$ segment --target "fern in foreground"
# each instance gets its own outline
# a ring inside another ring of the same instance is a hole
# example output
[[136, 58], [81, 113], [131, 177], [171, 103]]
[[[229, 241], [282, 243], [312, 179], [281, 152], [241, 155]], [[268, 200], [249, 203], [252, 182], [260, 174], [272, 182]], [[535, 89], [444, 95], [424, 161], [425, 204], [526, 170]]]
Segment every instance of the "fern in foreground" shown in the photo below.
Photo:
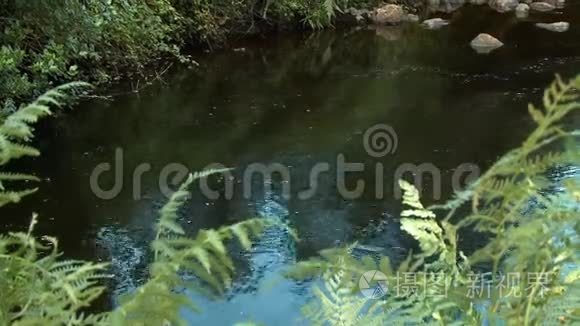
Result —
[[[91, 87], [90, 84], [79, 82], [66, 84], [49, 91], [40, 96], [32, 103], [21, 108], [15, 112], [4, 118], [0, 117], [0, 166], [4, 165], [12, 160], [27, 156], [39, 156], [40, 152], [28, 143], [34, 138], [33, 133], [34, 129], [32, 125], [42, 118], [52, 114], [51, 107], [59, 107], [63, 105], [65, 100], [73, 93], [85, 90]], [[14, 203], [20, 201], [23, 197], [36, 192], [37, 188], [26, 188], [18, 190], [12, 190], [6, 189], [6, 184], [13, 182], [23, 182], [40, 181], [36, 176], [25, 174], [0, 171], [0, 207], [10, 203]]]
[[[217, 171], [207, 171], [192, 175], [184, 182], [178, 191], [173, 194], [167, 204], [161, 209], [156, 238], [153, 242], [154, 261], [150, 268], [150, 279], [133, 293], [123, 298], [120, 306], [111, 313], [111, 320], [113, 325], [160, 325], [169, 323], [173, 325], [187, 325], [181, 317], [180, 310], [186, 308], [197, 310], [187, 295], [186, 289], [203, 290], [208, 287], [221, 293], [231, 285], [234, 271], [234, 265], [227, 252], [226, 241], [236, 237], [245, 250], [251, 249], [252, 238], [259, 235], [270, 222], [259, 219], [253, 219], [214, 230], [201, 230], [195, 238], [186, 237], [185, 232], [177, 222], [179, 210], [189, 196], [187, 189], [194, 180], [204, 177]], [[195, 276], [199, 282], [185, 282], [184, 275]]]
[[[230, 286], [233, 278], [234, 266], [227, 250], [227, 242], [236, 237], [244, 249], [250, 249], [254, 238], [266, 227], [275, 223], [271, 220], [252, 219], [215, 230], [201, 230], [195, 238], [186, 237], [184, 229], [178, 224], [178, 211], [189, 196], [188, 188], [194, 181], [220, 171], [212, 170], [191, 175], [160, 211], [160, 217], [156, 226], [157, 235], [152, 245], [154, 260], [150, 268], [150, 279], [134, 292], [125, 295], [120, 306], [112, 311], [99, 314], [86, 314], [82, 312], [102, 295], [105, 289], [102, 284], [106, 276], [107, 265], [73, 260], [60, 260], [57, 239], [47, 237], [37, 240], [32, 233], [38, 218], [34, 214], [28, 233], [10, 233], [0, 237], [0, 324], [29, 325], [186, 325], [179, 312], [184, 308], [195, 308], [183, 289], [208, 289], [221, 293]], [[11, 160], [26, 156], [37, 156], [41, 153], [27, 143], [33, 138], [32, 124], [51, 113], [50, 106], [60, 106], [71, 92], [89, 88], [87, 83], [71, 83], [47, 92], [34, 102], [1, 120], [0, 131], [0, 167]], [[18, 201], [24, 196], [32, 193], [37, 189], [29, 189], [13, 191], [6, 190], [1, 182], [30, 181], [39, 180], [33, 176], [21, 174], [0, 173], [0, 205]], [[196, 281], [186, 282], [184, 276], [195, 277]]]
[[[557, 151], [558, 141], [578, 138], [580, 132], [559, 126], [564, 117], [579, 108], [580, 76], [566, 84], [559, 78], [546, 92], [542, 111], [530, 106], [530, 113], [539, 126], [521, 146], [505, 155], [478, 180], [446, 204], [427, 208], [421, 203], [419, 193], [411, 184], [401, 181], [404, 209], [400, 217], [401, 229], [417, 240], [421, 252], [409, 255], [395, 270], [387, 257], [354, 258], [351, 247], [324, 250], [319, 257], [299, 264], [287, 273], [288, 277], [299, 279], [321, 277], [322, 285], [313, 288], [315, 300], [303, 309], [305, 314], [316, 325], [398, 325], [421, 324], [455, 325], [506, 324], [510, 325], [573, 324], [580, 320], [579, 217], [580, 188], [577, 182], [566, 182], [567, 192], [546, 194], [544, 170], [553, 166], [578, 163], [580, 154], [576, 151]], [[250, 220], [215, 230], [201, 230], [194, 239], [187, 237], [178, 222], [178, 212], [189, 196], [187, 189], [194, 181], [216, 171], [209, 171], [191, 175], [160, 211], [156, 238], [152, 244], [154, 260], [150, 267], [150, 278], [145, 284], [122, 299], [121, 305], [111, 312], [93, 315], [82, 313], [105, 289], [99, 284], [106, 276], [106, 265], [80, 261], [60, 261], [56, 239], [45, 237], [41, 242], [31, 235], [37, 220], [34, 215], [28, 233], [11, 233], [0, 238], [0, 324], [30, 325], [47, 324], [98, 325], [185, 325], [181, 312], [183, 308], [196, 309], [186, 293], [190, 290], [213, 290], [220, 294], [232, 283], [234, 269], [226, 244], [235, 237], [246, 250], [251, 247], [252, 241], [272, 220]], [[38, 151], [26, 144], [32, 136], [31, 123], [51, 113], [47, 105], [60, 103], [67, 87], [47, 95], [3, 120], [0, 129], [0, 166], [18, 157], [38, 155]], [[521, 280], [506, 290], [527, 293], [521, 296], [505, 296], [498, 287], [490, 288], [488, 298], [475, 298], [467, 295], [474, 285], [473, 275], [483, 271], [475, 265], [490, 270], [493, 282], [502, 274], [535, 275]], [[358, 295], [360, 275], [371, 269], [384, 273], [390, 291], [379, 300], [368, 300]], [[486, 245], [467, 257], [457, 246], [458, 233], [469, 227], [490, 238]], [[35, 190], [7, 191], [2, 188], [0, 205], [16, 201]], [[3, 173], [0, 181], [11, 182], [34, 180], [32, 176]], [[471, 208], [467, 216], [457, 214], [463, 208]], [[416, 284], [430, 284], [421, 289]]]
[[[362, 314], [349, 313], [347, 322], [336, 313], [336, 304], [345, 303], [353, 306], [340, 309], [360, 312], [361, 303], [356, 299], [347, 299], [337, 296], [348, 289], [356, 296], [356, 281], [365, 271], [378, 270], [386, 275], [393, 291], [380, 300], [374, 300], [372, 307], [364, 316], [374, 319], [377, 309], [382, 309], [383, 324], [402, 324], [477, 325], [486, 324], [535, 325], [574, 324], [580, 322], [580, 201], [578, 182], [566, 182], [566, 192], [547, 194], [544, 190], [548, 184], [545, 173], [548, 168], [580, 163], [580, 154], [577, 149], [561, 150], [561, 143], [566, 140], [578, 141], [580, 130], [567, 130], [561, 124], [563, 118], [580, 108], [580, 76], [566, 83], [558, 75], [555, 82], [545, 91], [542, 110], [530, 105], [529, 112], [538, 126], [520, 146], [501, 158], [479, 179], [447, 203], [426, 208], [420, 202], [418, 189], [403, 180], [400, 185], [404, 192], [403, 204], [407, 207], [401, 214], [401, 229], [416, 239], [421, 250], [417, 255], [411, 255], [392, 273], [388, 257], [381, 257], [379, 265], [373, 265], [374, 259], [366, 256], [361, 260], [353, 258], [349, 250], [323, 251], [322, 257], [300, 263], [288, 273], [289, 277], [300, 279], [321, 276], [326, 288], [332, 290], [325, 293], [316, 290], [320, 311], [306, 314], [316, 323], [335, 325], [356, 325]], [[489, 238], [486, 245], [467, 257], [457, 248], [457, 235], [467, 227]], [[491, 286], [481, 283], [489, 291], [486, 297], [475, 297], [470, 294], [481, 280], [473, 277], [489, 270]], [[506, 287], [495, 286], [508, 275], [519, 276], [518, 281]], [[400, 283], [412, 277], [413, 291], [401, 291]], [[336, 286], [336, 274], [349, 277], [340, 288]], [[467, 215], [458, 213], [463, 207], [471, 210]], [[523, 295], [506, 295], [506, 291]], [[436, 280], [434, 276], [439, 274], [443, 276]], [[439, 211], [445, 212], [437, 218]], [[324, 323], [319, 316], [326, 318]]]
[[11, 233], [0, 237], [0, 306], [0, 324], [29, 325], [49, 324], [53, 325], [65, 323], [70, 324], [90, 324], [99, 320], [100, 316], [84, 316], [78, 312], [82, 309], [88, 307], [90, 303], [103, 293], [105, 288], [98, 284], [106, 277], [105, 273], [106, 264], [101, 264], [72, 260], [59, 260], [58, 243], [56, 239], [48, 237], [43, 238], [44, 245], [35, 239], [32, 233], [37, 217], [33, 216], [29, 231], [25, 233]]

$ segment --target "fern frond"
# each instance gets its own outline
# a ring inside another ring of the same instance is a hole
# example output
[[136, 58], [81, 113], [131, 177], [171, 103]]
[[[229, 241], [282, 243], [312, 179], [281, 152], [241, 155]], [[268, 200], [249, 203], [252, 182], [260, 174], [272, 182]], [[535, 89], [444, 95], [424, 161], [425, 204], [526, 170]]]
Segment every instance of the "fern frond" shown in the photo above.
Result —
[[[39, 119], [52, 114], [50, 106], [61, 106], [66, 98], [72, 93], [90, 88], [90, 84], [79, 82], [73, 82], [57, 87], [47, 92], [40, 96], [32, 103], [21, 108], [0, 121], [0, 166], [7, 164], [9, 161], [23, 157], [40, 155], [40, 152], [34, 147], [27, 144], [33, 137], [33, 128], [32, 124], [36, 123]], [[0, 172], [0, 207], [9, 203], [19, 202], [22, 197], [35, 193], [35, 189], [28, 189], [17, 191], [6, 191], [5, 186], [1, 181], [39, 181], [36, 177], [23, 174], [15, 174]]]
[[315, 325], [330, 325], [351, 326], [358, 325], [359, 320], [363, 317], [364, 308], [368, 301], [366, 299], [359, 297], [352, 293], [353, 286], [350, 279], [346, 278], [344, 271], [339, 271], [334, 274], [326, 274], [323, 278], [324, 286], [323, 290], [315, 285], [312, 290], [316, 300], [303, 308], [303, 314]]
[[[248, 220], [229, 226], [225, 226], [215, 230], [201, 230], [194, 239], [185, 236], [186, 232], [178, 223], [178, 212], [189, 196], [188, 187], [197, 179], [220, 171], [214, 170], [191, 175], [170, 198], [168, 202], [161, 208], [156, 237], [152, 244], [154, 255], [154, 261], [150, 268], [150, 278], [146, 284], [124, 298], [121, 304], [112, 314], [112, 320], [119, 323], [146, 324], [162, 324], [166, 322], [178, 325], [186, 325], [179, 315], [183, 308], [198, 310], [182, 292], [186, 288], [195, 290], [207, 287], [221, 294], [230, 286], [233, 278], [234, 265], [227, 251], [226, 242], [236, 237], [244, 249], [251, 248], [253, 238], [257, 237], [265, 228], [277, 224], [273, 220], [257, 219]], [[198, 282], [185, 282], [183, 275], [195, 277]]]
[[7, 236], [0, 237], [0, 294], [0, 322], [19, 325], [58, 324], [64, 321], [74, 321], [83, 324], [84, 317], [79, 314], [79, 309], [87, 307], [104, 292], [104, 287], [97, 284], [108, 276], [104, 274], [107, 264], [97, 264], [78, 261], [57, 261], [59, 254], [56, 240], [47, 238], [51, 244], [51, 248], [39, 244], [31, 234], [35, 223], [34, 217], [28, 233], [12, 233]]

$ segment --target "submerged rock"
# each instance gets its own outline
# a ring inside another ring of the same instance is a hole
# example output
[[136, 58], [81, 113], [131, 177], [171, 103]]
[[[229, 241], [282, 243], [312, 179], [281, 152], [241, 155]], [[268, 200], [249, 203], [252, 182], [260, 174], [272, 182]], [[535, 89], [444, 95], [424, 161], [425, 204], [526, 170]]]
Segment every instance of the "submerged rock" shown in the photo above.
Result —
[[541, 1], [549, 4], [557, 8], [560, 7], [564, 6], [565, 2], [565, 0], [543, 0]]
[[375, 10], [374, 14], [372, 15], [372, 19], [375, 24], [383, 25], [386, 24], [398, 24], [403, 21], [405, 14], [404, 10], [403, 10], [402, 6], [392, 4], [388, 4]]
[[481, 33], [475, 38], [471, 41], [470, 45], [476, 52], [484, 54], [492, 52], [494, 50], [503, 46], [503, 43], [494, 37], [490, 35], [485, 33]]
[[434, 30], [439, 29], [444, 26], [448, 25], [449, 23], [448, 21], [440, 18], [432, 18], [434, 19], [429, 19], [422, 22], [422, 25], [427, 28], [430, 29]]
[[555, 9], [556, 8], [555, 6], [545, 2], [534, 2], [530, 4], [530, 8], [533, 10], [543, 12], [551, 11]]
[[520, 3], [515, 9], [516, 16], [519, 18], [523, 18], [528, 16], [530, 8], [529, 5], [528, 5], [524, 3]]
[[410, 22], [418, 22], [420, 19], [418, 15], [412, 14], [407, 14], [404, 19], [405, 21]]
[[570, 25], [568, 22], [557, 22], [553, 23], [538, 23], [535, 25], [539, 28], [545, 29], [554, 32], [565, 32], [569, 29]]
[[376, 35], [388, 41], [395, 41], [399, 40], [402, 36], [402, 30], [400, 26], [378, 26], [375, 31]]
[[497, 11], [502, 13], [511, 11], [515, 9], [518, 5], [518, 0], [490, 0], [489, 5], [489, 6]]

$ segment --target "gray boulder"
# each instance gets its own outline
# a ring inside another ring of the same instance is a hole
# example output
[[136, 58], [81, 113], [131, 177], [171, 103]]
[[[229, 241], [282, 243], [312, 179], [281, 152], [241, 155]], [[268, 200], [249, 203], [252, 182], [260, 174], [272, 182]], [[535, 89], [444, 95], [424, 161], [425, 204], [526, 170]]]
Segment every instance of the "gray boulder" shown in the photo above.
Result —
[[398, 24], [402, 22], [405, 16], [405, 13], [402, 6], [391, 4], [387, 4], [387, 5], [377, 8], [372, 16], [372, 19], [375, 24], [383, 25], [388, 24]]
[[422, 26], [423, 26], [428, 29], [434, 30], [439, 29], [444, 26], [448, 25], [449, 23], [448, 21], [440, 18], [432, 18], [434, 19], [429, 19], [422, 22]]
[[545, 2], [534, 2], [530, 4], [530, 8], [533, 10], [542, 12], [546, 12], [554, 10], [556, 8], [555, 6]]
[[553, 23], [538, 23], [535, 25], [539, 28], [545, 29], [554, 32], [565, 32], [569, 29], [570, 25], [568, 22], [557, 22]]
[[470, 45], [476, 52], [484, 54], [489, 53], [498, 48], [502, 47], [504, 44], [500, 41], [494, 37], [490, 35], [485, 33], [481, 33], [475, 38], [471, 41]]

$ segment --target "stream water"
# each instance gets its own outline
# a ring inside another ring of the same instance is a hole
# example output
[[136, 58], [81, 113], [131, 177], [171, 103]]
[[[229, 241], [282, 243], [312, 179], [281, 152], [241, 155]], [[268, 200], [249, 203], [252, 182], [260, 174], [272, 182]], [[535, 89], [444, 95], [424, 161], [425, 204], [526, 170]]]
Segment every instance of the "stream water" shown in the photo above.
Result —
[[[201, 66], [193, 70], [174, 68], [140, 92], [117, 95], [112, 101], [91, 101], [41, 126], [40, 144], [44, 156], [19, 164], [45, 178], [38, 194], [3, 210], [2, 230], [24, 229], [33, 211], [41, 214], [37, 233], [57, 236], [67, 257], [111, 261], [115, 278], [111, 285], [111, 303], [119, 293], [135, 289], [143, 278], [157, 210], [166, 201], [159, 186], [160, 175], [168, 164], [179, 163], [196, 172], [213, 162], [234, 168], [233, 198], [226, 198], [226, 179], [210, 178], [211, 188], [219, 190], [220, 199], [209, 199], [196, 187], [181, 220], [191, 233], [256, 216], [283, 219], [295, 227], [302, 240], [298, 244], [285, 234], [267, 234], [251, 253], [236, 255], [240, 266], [234, 289], [224, 300], [210, 301], [196, 296], [204, 314], [188, 316], [193, 322], [225, 326], [241, 320], [271, 324], [301, 323], [298, 310], [308, 297], [308, 285], [281, 280], [277, 272], [289, 263], [312, 256], [322, 249], [359, 240], [396, 258], [404, 255], [413, 242], [401, 234], [394, 218], [401, 209], [393, 187], [397, 169], [402, 165], [427, 163], [437, 168], [439, 178], [426, 176], [421, 185], [426, 202], [449, 196], [459, 167], [467, 163], [484, 170], [505, 151], [519, 144], [534, 126], [527, 113], [527, 102], [537, 102], [557, 71], [567, 77], [580, 73], [580, 2], [569, 2], [566, 11], [531, 16], [526, 21], [471, 6], [453, 14], [451, 26], [432, 32], [413, 25], [378, 29], [340, 29], [310, 34], [283, 34], [247, 39], [228, 49], [209, 54], [193, 54]], [[252, 193], [245, 196], [243, 173], [254, 163], [279, 163], [288, 168], [290, 179], [273, 178], [267, 190], [257, 178], [251, 179]], [[370, 155], [363, 145], [366, 130], [380, 123], [391, 127], [392, 150], [378, 158]], [[353, 199], [344, 198], [336, 171], [341, 154], [347, 161], [364, 163], [364, 171], [346, 174], [345, 183], [351, 191], [359, 179], [365, 182], [365, 192]], [[102, 189], [111, 189], [115, 179], [124, 181], [122, 189], [110, 200], [100, 199], [90, 185], [90, 176], [102, 162], [121, 167], [122, 176], [111, 171], [103, 173], [98, 183]], [[479, 32], [487, 32], [501, 39], [506, 46], [488, 55], [477, 55], [467, 44]], [[299, 194], [308, 189], [312, 167], [327, 162], [330, 170], [319, 177], [317, 191], [304, 199]], [[534, 27], [534, 22], [568, 20], [572, 28], [567, 33], [553, 33]], [[134, 186], [134, 170], [145, 163], [151, 167]], [[463, 248], [478, 246], [477, 238], [467, 235], [460, 238]], [[577, 168], [564, 173], [565, 177], [579, 176]], [[379, 162], [384, 167], [382, 176], [377, 176], [376, 167]], [[579, 126], [580, 120], [576, 115], [567, 122]], [[122, 164], [114, 159], [116, 151], [122, 152]], [[377, 196], [376, 186], [384, 188], [383, 196]], [[369, 225], [377, 226], [372, 234], [365, 231]], [[286, 197], [282, 191], [286, 185], [290, 190]]]

